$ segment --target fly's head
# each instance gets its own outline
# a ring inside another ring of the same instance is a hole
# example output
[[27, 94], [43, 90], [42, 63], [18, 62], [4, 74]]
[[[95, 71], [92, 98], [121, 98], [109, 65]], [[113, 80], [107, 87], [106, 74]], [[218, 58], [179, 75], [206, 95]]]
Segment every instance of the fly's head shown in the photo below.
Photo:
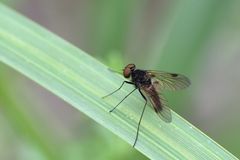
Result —
[[130, 77], [132, 73], [135, 69], [136, 68], [134, 64], [128, 64], [123, 70], [123, 76], [126, 78], [130, 78]]

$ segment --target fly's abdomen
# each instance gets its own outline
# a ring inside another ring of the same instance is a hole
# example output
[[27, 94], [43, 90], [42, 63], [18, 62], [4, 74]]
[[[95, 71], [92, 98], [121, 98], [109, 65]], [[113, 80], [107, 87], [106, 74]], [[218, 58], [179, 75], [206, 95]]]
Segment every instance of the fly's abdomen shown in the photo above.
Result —
[[162, 109], [162, 107], [160, 99], [158, 94], [154, 88], [152, 87], [154, 89], [151, 89], [150, 101], [152, 102], [154, 110], [156, 111], [154, 112], [158, 112], [157, 113], [161, 111]]
[[149, 99], [156, 113], [157, 111], [157, 113], [160, 112], [162, 109], [162, 105], [158, 94], [153, 86], [154, 85], [150, 85], [146, 86], [142, 86], [142, 88], [147, 95], [148, 98], [149, 96]]

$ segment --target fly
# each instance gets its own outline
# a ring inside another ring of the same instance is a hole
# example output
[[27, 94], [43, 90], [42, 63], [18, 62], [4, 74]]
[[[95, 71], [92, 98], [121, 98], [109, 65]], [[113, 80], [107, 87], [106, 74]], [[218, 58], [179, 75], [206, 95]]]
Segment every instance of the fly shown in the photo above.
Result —
[[120, 90], [123, 86], [126, 83], [134, 86], [134, 89], [129, 93], [113, 108], [108, 112], [113, 112], [124, 100], [136, 90], [138, 90], [141, 95], [145, 101], [143, 109], [138, 123], [136, 136], [134, 142], [133, 147], [135, 147], [138, 137], [141, 121], [148, 101], [150, 101], [152, 107], [157, 114], [164, 122], [169, 123], [172, 121], [171, 111], [169, 107], [168, 106], [167, 102], [161, 93], [162, 90], [171, 90], [171, 91], [183, 89], [189, 86], [190, 84], [190, 80], [185, 76], [180, 74], [170, 73], [160, 71], [150, 70], [144, 70], [136, 69], [136, 66], [133, 64], [128, 64], [123, 70], [123, 76], [126, 78], [130, 79], [130, 81], [123, 81], [123, 82], [119, 88], [107, 95], [102, 98], [104, 98], [109, 96]]

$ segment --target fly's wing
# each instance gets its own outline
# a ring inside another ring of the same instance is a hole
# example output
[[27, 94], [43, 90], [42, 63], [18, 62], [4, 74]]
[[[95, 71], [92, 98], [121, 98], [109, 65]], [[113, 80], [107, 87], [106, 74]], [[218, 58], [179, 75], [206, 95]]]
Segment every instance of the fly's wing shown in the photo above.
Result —
[[150, 102], [153, 108], [160, 118], [164, 121], [168, 123], [170, 123], [172, 120], [171, 111], [167, 104], [167, 103], [166, 99], [155, 90], [154, 86], [150, 85], [152, 86], [145, 87], [147, 86], [142, 86], [140, 89], [146, 97]]
[[158, 112], [157, 113], [162, 120], [168, 123], [169, 123], [173, 120], [172, 119], [171, 111], [168, 105], [167, 100], [163, 97], [164, 96], [159, 94], [160, 99], [162, 106], [162, 110]]
[[191, 84], [189, 79], [185, 76], [180, 74], [170, 73], [158, 71], [154, 71], [148, 70], [147, 73], [151, 78], [152, 79], [152, 83], [157, 91], [164, 89], [165, 90], [171, 90], [171, 91], [183, 89], [187, 87]]

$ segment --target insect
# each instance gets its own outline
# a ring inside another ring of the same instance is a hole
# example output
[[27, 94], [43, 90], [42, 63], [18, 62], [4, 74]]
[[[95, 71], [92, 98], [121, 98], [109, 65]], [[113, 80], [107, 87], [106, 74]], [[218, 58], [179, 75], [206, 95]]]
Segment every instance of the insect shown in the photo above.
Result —
[[170, 73], [160, 71], [150, 70], [144, 70], [136, 69], [136, 68], [135, 64], [128, 64], [123, 70], [123, 76], [126, 78], [130, 79], [130, 81], [123, 81], [123, 82], [119, 88], [107, 95], [102, 98], [104, 98], [109, 96], [120, 90], [123, 86], [126, 83], [134, 86], [134, 89], [129, 93], [113, 108], [108, 112], [113, 112], [124, 100], [136, 90], [138, 90], [141, 95], [145, 101], [143, 109], [138, 123], [136, 136], [134, 142], [133, 147], [135, 146], [138, 139], [138, 137], [141, 121], [148, 101], [150, 101], [152, 107], [159, 117], [164, 121], [168, 123], [172, 121], [171, 111], [168, 105], [166, 100], [161, 93], [162, 90], [171, 90], [171, 91], [183, 89], [189, 86], [190, 84], [190, 80], [185, 76], [180, 74]]

